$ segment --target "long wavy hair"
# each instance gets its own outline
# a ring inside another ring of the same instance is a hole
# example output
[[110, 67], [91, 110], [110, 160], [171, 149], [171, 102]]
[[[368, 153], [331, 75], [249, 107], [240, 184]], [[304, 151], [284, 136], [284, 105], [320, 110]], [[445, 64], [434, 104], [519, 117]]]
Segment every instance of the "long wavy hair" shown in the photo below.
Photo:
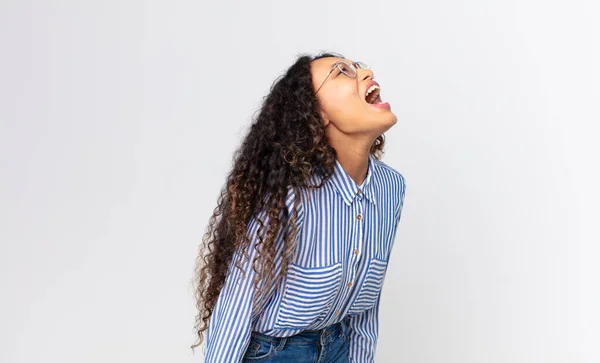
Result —
[[[252, 217], [259, 224], [258, 239], [255, 245], [256, 258], [252, 263], [252, 269], [256, 272], [253, 287], [256, 292], [253, 299], [253, 307], [265, 298], [268, 290], [261, 281], [276, 281], [286, 273], [298, 229], [296, 222], [300, 197], [300, 188], [319, 188], [328, 180], [334, 171], [336, 151], [328, 142], [310, 72], [311, 61], [327, 57], [344, 57], [333, 53], [322, 53], [316, 56], [300, 55], [292, 66], [273, 83], [238, 150], [234, 154], [233, 166], [220, 193], [217, 204], [210, 219], [197, 257], [194, 278], [197, 313], [194, 329], [198, 341], [191, 346], [192, 350], [202, 343], [217, 299], [226, 279], [227, 272], [236, 250], [246, 251], [252, 237], [247, 235], [247, 227]], [[385, 138], [381, 134], [370, 147], [370, 152], [377, 160], [382, 156]], [[284, 239], [283, 256], [276, 256], [275, 240], [281, 228], [290, 228]], [[290, 186], [296, 195], [292, 213], [288, 216], [285, 201]], [[273, 276], [275, 263], [279, 257], [282, 264], [279, 276]], [[310, 185], [310, 179], [315, 173], [323, 181], [318, 185]], [[234, 264], [241, 270], [242, 259], [249, 259], [245, 251]], [[258, 218], [259, 211], [265, 211], [269, 224]], [[265, 238], [261, 237], [266, 228]]]

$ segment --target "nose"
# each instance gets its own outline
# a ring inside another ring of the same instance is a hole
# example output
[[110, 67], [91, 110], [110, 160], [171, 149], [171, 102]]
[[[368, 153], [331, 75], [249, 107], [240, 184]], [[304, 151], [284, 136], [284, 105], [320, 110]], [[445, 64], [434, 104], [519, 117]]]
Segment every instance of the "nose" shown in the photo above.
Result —
[[358, 70], [359, 77], [358, 78], [364, 81], [365, 80], [369, 78], [373, 79], [374, 75], [373, 71], [369, 69], [365, 69], [361, 68]]

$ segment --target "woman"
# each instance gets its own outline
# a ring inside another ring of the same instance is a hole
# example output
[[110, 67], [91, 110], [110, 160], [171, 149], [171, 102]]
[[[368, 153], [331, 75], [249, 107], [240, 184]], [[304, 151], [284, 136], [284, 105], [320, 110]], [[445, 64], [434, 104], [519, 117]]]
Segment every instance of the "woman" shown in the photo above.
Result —
[[384, 133], [398, 121], [388, 104], [381, 101], [379, 86], [373, 79], [373, 72], [363, 65], [335, 54], [322, 54], [315, 57], [302, 56], [274, 83], [244, 141], [234, 157], [235, 161], [210, 222], [198, 260], [196, 298], [199, 311], [195, 327], [199, 340], [192, 348], [201, 344], [204, 330], [206, 334], [205, 362], [373, 362], [378, 336], [378, 308], [386, 269], [401, 214], [405, 191], [405, 181], [400, 173], [379, 160], [384, 146]]

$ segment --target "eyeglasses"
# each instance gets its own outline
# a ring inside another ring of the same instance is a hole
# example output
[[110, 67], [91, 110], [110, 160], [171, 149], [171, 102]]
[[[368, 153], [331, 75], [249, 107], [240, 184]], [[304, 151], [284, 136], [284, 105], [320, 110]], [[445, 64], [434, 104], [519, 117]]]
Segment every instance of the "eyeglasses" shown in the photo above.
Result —
[[355, 62], [351, 63], [344, 60], [340, 60], [335, 63], [325, 79], [318, 88], [315, 94], [318, 92], [329, 77], [337, 68], [340, 72], [350, 78], [356, 78], [358, 73], [357, 68], [366, 69], [371, 69], [368, 65], [362, 62]]

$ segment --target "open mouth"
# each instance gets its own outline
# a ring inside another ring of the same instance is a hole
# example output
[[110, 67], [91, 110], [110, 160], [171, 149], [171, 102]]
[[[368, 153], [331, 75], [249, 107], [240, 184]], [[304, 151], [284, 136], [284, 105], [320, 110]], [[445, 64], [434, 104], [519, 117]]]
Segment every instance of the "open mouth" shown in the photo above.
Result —
[[372, 104], [381, 104], [382, 102], [380, 95], [380, 87], [377, 85], [372, 85], [367, 91], [365, 95], [365, 99], [367, 103]]

